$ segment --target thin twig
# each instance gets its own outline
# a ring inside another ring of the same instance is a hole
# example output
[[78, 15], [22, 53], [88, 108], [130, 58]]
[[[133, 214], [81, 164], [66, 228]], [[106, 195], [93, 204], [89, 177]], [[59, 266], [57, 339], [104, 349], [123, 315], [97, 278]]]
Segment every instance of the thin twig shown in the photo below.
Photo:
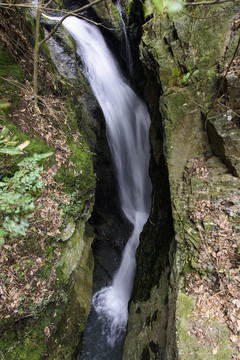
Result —
[[191, 102], [200, 107], [204, 109], [205, 111], [205, 107], [202, 105], [198, 103], [193, 100], [191, 100]]
[[4, 77], [0, 76], [0, 80], [1, 79], [8, 82], [9, 83], [18, 87], [24, 90], [25, 90], [25, 88], [22, 84], [21, 86], [20, 83], [18, 81], [10, 80]]
[[218, 17], [224, 12], [222, 11], [214, 15], [202, 17], [194, 16], [196, 15], [191, 15], [183, 11], [181, 11], [182, 14], [191, 18], [196, 19], [196, 20], [201, 19], [206, 20], [204, 19], [209, 19], [213, 18]]
[[61, 18], [54, 28], [50, 32], [43, 40], [39, 42], [39, 48], [48, 40], [51, 38], [51, 37], [56, 31], [67, 17], [78, 14], [80, 12], [82, 12], [87, 9], [103, 1], [104, 0], [97, 0], [89, 4], [84, 6], [69, 13], [68, 13]]
[[209, 297], [207, 300], [208, 301], [214, 297], [219, 295], [221, 293], [229, 292], [227, 289], [226, 290], [222, 290]]
[[225, 107], [230, 110], [231, 110], [232, 113], [236, 116], [240, 118], [240, 115], [238, 114], [228, 106], [220, 102], [220, 98], [217, 102], [221, 105]]
[[207, 1], [197, 2], [193, 2], [183, 3], [184, 6], [191, 6], [206, 5], [210, 5], [221, 4], [226, 2], [230, 2], [233, 0], [215, 0], [213, 1]]
[[74, 15], [77, 17], [87, 21], [88, 22], [92, 23], [97, 26], [100, 26], [106, 29], [111, 31], [116, 29], [112, 28], [106, 26], [101, 23], [98, 23], [81, 15], [80, 14], [76, 14], [78, 15]]
[[[11, 272], [11, 275], [17, 279], [18, 280], [19, 280], [18, 276], [16, 276], [5, 264], [4, 266], [5, 270], [9, 272], [10, 274]], [[17, 283], [16, 285], [19, 287], [19, 286]]]
[[[15, 8], [21, 8], [32, 9], [36, 9], [36, 5], [32, 4], [9, 4], [0, 2], [0, 7], [3, 8], [8, 8], [6, 9]], [[41, 7], [38, 8], [41, 10], [46, 10], [44, 11], [54, 12], [58, 11], [57, 9], [49, 8], [48, 8], [45, 6]], [[67, 11], [63, 9], [62, 12], [66, 12]]]

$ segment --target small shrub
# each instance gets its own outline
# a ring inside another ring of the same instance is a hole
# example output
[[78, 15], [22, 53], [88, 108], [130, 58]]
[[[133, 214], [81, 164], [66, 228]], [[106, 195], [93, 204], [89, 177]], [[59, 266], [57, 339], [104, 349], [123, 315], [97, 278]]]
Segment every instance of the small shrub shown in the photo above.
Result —
[[[19, 170], [14, 172], [13, 176], [6, 176], [1, 179], [0, 186], [0, 219], [2, 224], [0, 228], [0, 245], [4, 243], [4, 239], [6, 236], [15, 237], [21, 235], [26, 235], [28, 224], [28, 218], [35, 207], [34, 203], [36, 199], [40, 194], [43, 187], [43, 183], [40, 178], [43, 167], [38, 163], [43, 159], [52, 155], [52, 153], [47, 153], [45, 154], [35, 154], [31, 157], [26, 158], [17, 164]], [[1, 173], [4, 173], [4, 169], [3, 165], [5, 160], [12, 156], [22, 154], [23, 148], [30, 143], [26, 142], [17, 146], [17, 142], [15, 138], [10, 136], [7, 129], [3, 128], [0, 134], [0, 155]]]

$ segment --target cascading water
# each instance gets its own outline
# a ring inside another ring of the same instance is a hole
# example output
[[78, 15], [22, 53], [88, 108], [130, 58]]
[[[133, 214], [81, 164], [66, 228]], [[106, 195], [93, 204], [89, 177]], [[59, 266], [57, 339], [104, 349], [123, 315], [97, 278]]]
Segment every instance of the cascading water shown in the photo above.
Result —
[[98, 321], [96, 338], [98, 342], [97, 350], [92, 350], [95, 344], [81, 354], [81, 359], [107, 359], [112, 356], [107, 354], [107, 350], [111, 355], [111, 350], [119, 340], [124, 337], [128, 314], [128, 302], [131, 294], [135, 268], [135, 252], [139, 242], [139, 236], [150, 212], [151, 200], [151, 186], [148, 171], [150, 148], [148, 136], [149, 132], [150, 120], [146, 106], [124, 80], [112, 55], [108, 48], [102, 35], [98, 28], [88, 22], [69, 15], [62, 24], [72, 36], [76, 44], [76, 50], [84, 65], [84, 74], [87, 78], [105, 116], [107, 131], [107, 137], [114, 162], [118, 181], [120, 205], [125, 216], [133, 225], [133, 232], [124, 250], [120, 267], [114, 276], [112, 285], [104, 288], [93, 295], [92, 306], [96, 316], [94, 321]]
[[117, 0], [116, 5], [123, 27], [124, 39], [125, 37], [126, 53], [127, 63], [129, 71], [130, 76], [132, 77], [133, 71], [133, 62], [132, 58], [130, 45], [127, 34], [126, 27], [123, 17], [122, 11], [121, 0]]

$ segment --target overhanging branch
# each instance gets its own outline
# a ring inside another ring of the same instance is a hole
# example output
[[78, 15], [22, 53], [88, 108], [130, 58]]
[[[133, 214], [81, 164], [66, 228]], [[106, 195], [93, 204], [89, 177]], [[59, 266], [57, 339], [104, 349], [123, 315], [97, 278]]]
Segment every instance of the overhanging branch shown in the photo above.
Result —
[[52, 35], [53, 35], [63, 22], [66, 18], [72, 15], [76, 15], [81, 12], [82, 12], [87, 9], [105, 0], [97, 0], [89, 4], [84, 6], [80, 8], [70, 12], [64, 15], [59, 21], [56, 25], [50, 32], [43, 40], [39, 42], [39, 47], [41, 47], [46, 41], [50, 39]]

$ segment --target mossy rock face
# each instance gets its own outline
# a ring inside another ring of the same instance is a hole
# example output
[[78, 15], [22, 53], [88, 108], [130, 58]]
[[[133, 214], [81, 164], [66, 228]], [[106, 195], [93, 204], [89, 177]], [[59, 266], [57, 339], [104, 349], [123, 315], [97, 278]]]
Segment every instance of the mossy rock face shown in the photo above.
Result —
[[67, 223], [66, 226], [61, 233], [59, 237], [62, 241], [66, 241], [70, 239], [74, 232], [76, 228], [76, 225], [73, 218], [69, 218]]
[[93, 258], [91, 246], [94, 236], [93, 229], [83, 221], [78, 221], [75, 232], [65, 245], [63, 252], [56, 269], [60, 282], [69, 284], [69, 288], [66, 305], [58, 321], [58, 325], [47, 346], [48, 352], [47, 359], [75, 359], [78, 351], [80, 352], [82, 335], [91, 306], [92, 291], [91, 293], [92, 283]]
[[[238, 37], [230, 26], [237, 13], [237, 0], [223, 6], [186, 7], [183, 13], [156, 15], [143, 25], [143, 31], [140, 54], [147, 80], [145, 95], [148, 102], [152, 119], [152, 129], [150, 136], [152, 147], [152, 157], [150, 169], [153, 185], [153, 209], [148, 223], [143, 232], [137, 254], [137, 269], [132, 298], [126, 340], [124, 350], [124, 359], [164, 359], [168, 360], [183, 359], [219, 359], [230, 359], [237, 351], [229, 339], [230, 329], [217, 318], [209, 319], [203, 315], [203, 332], [207, 331], [207, 326], [212, 326], [212, 343], [216, 343], [214, 347], [209, 342], [202, 348], [194, 334], [188, 335], [192, 319], [192, 312], [195, 305], [195, 298], [191, 295], [186, 295], [185, 287], [187, 274], [197, 274], [201, 273], [198, 257], [203, 245], [203, 239], [210, 237], [213, 232], [217, 231], [216, 220], [210, 211], [200, 224], [195, 215], [198, 204], [224, 204], [228, 196], [231, 204], [229, 209], [224, 205], [222, 209], [230, 230], [233, 225], [233, 234], [237, 239], [239, 204], [239, 179], [232, 175], [227, 168], [214, 153], [222, 157], [209, 142], [210, 126], [214, 119], [209, 120], [209, 129], [205, 130], [204, 116], [212, 107], [219, 85], [220, 74], [226, 64], [232, 57], [237, 45]], [[165, 174], [164, 165], [168, 166], [166, 172], [170, 186], [170, 197], [175, 237], [175, 243], [171, 242], [172, 236], [170, 231], [167, 239], [165, 229], [160, 237], [165, 222], [159, 227], [164, 216], [163, 204], [158, 196], [161, 182], [161, 174]], [[229, 88], [227, 105], [238, 112], [238, 90], [231, 84]], [[163, 324], [166, 318], [165, 326], [161, 327], [154, 331], [155, 324], [150, 321], [153, 312], [159, 310], [156, 323]], [[203, 275], [211, 277], [213, 270], [210, 263], [209, 268]], [[223, 111], [214, 107], [214, 113], [210, 113], [209, 118]], [[218, 330], [225, 340], [219, 344], [217, 336]], [[239, 145], [239, 138], [228, 143], [236, 149], [235, 142]], [[154, 311], [151, 305], [157, 302]], [[217, 17], [222, 21], [211, 21]]]
[[223, 159], [223, 160], [234, 175], [240, 177], [240, 160], [239, 156], [240, 150], [240, 130], [237, 128], [232, 128], [229, 126], [229, 130], [225, 131], [229, 124], [230, 125], [227, 121], [227, 115], [222, 114], [217, 114], [216, 116], [211, 118], [208, 122], [208, 130], [214, 152]]
[[[194, 314], [195, 304], [195, 300], [189, 296], [179, 291], [177, 303], [177, 324], [179, 357], [181, 359], [192, 359], [190, 360], [198, 359], [198, 360], [206, 358], [210, 360], [214, 359], [223, 360], [232, 358], [233, 355], [237, 356], [237, 349], [233, 349], [231, 341], [229, 340], [230, 332], [229, 328], [224, 324], [220, 323], [217, 319], [211, 318], [203, 318], [199, 321], [197, 317], [199, 316]], [[201, 343], [201, 333], [207, 334], [205, 343]], [[193, 329], [197, 324], [198, 328]], [[202, 346], [199, 346], [200, 342]]]
[[108, 9], [105, 3], [103, 2], [94, 6], [95, 9], [98, 15], [102, 20], [103, 22], [111, 24], [112, 28], [112, 30], [117, 30], [120, 34], [119, 30], [121, 29], [121, 21], [120, 16], [115, 3], [111, 1], [108, 4]]
[[59, 297], [55, 301], [49, 304], [34, 318], [20, 320], [16, 325], [2, 333], [0, 343], [0, 352], [2, 360], [29, 359], [39, 360], [44, 359], [54, 360], [61, 359], [76, 359], [76, 352], [81, 348], [81, 339], [91, 304], [91, 294], [93, 263], [93, 259], [91, 245], [94, 235], [93, 231], [89, 225], [85, 226], [85, 221], [79, 221], [77, 225], [74, 233], [65, 245], [56, 269], [58, 276]]
[[[84, 253], [85, 245], [84, 234], [86, 230], [85, 222], [81, 219], [75, 226], [74, 231], [72, 235], [64, 245], [64, 249], [62, 251], [61, 257], [57, 265], [57, 271], [60, 275], [63, 282], [67, 281], [75, 270], [77, 265], [82, 257], [83, 251]], [[84, 263], [82, 266], [84, 267]], [[61, 234], [60, 237], [61, 239]]]
[[[162, 359], [165, 352], [166, 343], [170, 341], [166, 336], [165, 332], [169, 316], [173, 316], [169, 313], [168, 304], [168, 284], [169, 268], [167, 267], [161, 274], [161, 278], [158, 286], [152, 287], [149, 298], [145, 301], [135, 301], [131, 303], [129, 314], [129, 319], [126, 338], [124, 348], [123, 360], [156, 359]], [[164, 336], [159, 336], [160, 333]]]

